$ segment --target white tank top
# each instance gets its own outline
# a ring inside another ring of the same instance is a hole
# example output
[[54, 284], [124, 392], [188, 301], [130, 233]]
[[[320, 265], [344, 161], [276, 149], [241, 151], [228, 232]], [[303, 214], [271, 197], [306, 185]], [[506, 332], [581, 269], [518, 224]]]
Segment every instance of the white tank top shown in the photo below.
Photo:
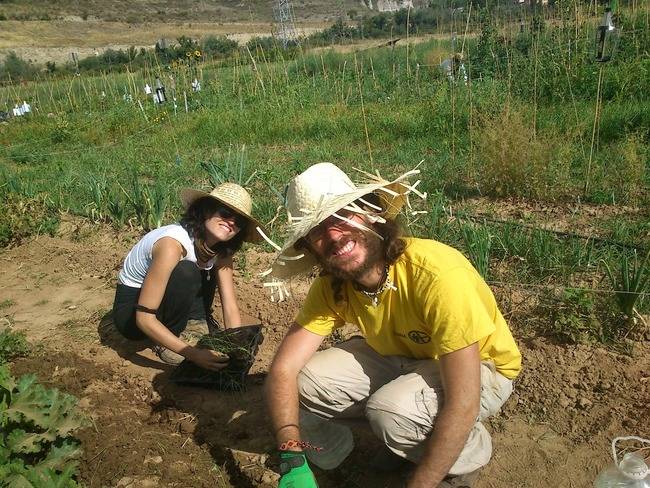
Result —
[[[133, 247], [124, 260], [123, 266], [118, 276], [118, 282], [130, 287], [141, 288], [142, 284], [150, 266], [152, 261], [152, 250], [155, 243], [160, 239], [164, 237], [170, 237], [178, 241], [187, 252], [181, 261], [187, 260], [196, 263], [197, 259], [195, 253], [193, 242], [194, 239], [190, 237], [187, 231], [180, 224], [172, 224], [152, 230], [148, 233]], [[204, 269], [211, 269], [213, 265], [213, 260], [210, 260]]]

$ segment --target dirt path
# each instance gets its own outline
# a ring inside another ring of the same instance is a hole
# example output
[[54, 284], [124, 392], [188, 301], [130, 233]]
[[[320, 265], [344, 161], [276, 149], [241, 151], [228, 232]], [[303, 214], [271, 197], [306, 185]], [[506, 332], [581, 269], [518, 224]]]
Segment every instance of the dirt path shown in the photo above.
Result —
[[[41, 345], [34, 354], [13, 366], [16, 373], [35, 372], [43, 381], [80, 397], [80, 405], [93, 419], [94, 425], [81, 433], [85, 454], [81, 466], [82, 482], [89, 487], [120, 486], [275, 487], [272, 454], [273, 446], [262, 402], [262, 382], [271, 358], [308, 287], [305, 282], [294, 285], [294, 299], [279, 305], [271, 303], [253, 276], [267, 264], [270, 256], [249, 252], [237, 275], [242, 311], [265, 324], [265, 340], [252, 370], [247, 392], [230, 394], [171, 385], [167, 381], [170, 370], [140, 344], [126, 344], [105, 317], [112, 304], [114, 280], [122, 258], [137, 236], [73, 220], [65, 222], [58, 237], [39, 237], [20, 246], [0, 252], [3, 274], [0, 284], [0, 323], [25, 332], [32, 343]], [[542, 337], [524, 337], [515, 330], [524, 356], [525, 369], [503, 414], [488, 425], [493, 434], [494, 458], [483, 473], [477, 487], [590, 487], [598, 470], [607, 462], [610, 438], [619, 435], [650, 436], [650, 343], [636, 343], [632, 357], [619, 355], [598, 347], [557, 345]], [[337, 471], [317, 473], [321, 487], [396, 487], [403, 472], [387, 476], [367, 472], [367, 455], [377, 444], [361, 428], [356, 432], [358, 447]]]

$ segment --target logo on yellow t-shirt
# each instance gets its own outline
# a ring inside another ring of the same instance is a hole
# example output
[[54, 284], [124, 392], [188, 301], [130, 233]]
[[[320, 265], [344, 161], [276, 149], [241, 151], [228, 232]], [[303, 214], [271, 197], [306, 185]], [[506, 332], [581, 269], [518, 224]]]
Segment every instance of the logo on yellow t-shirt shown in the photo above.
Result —
[[409, 339], [418, 344], [424, 344], [428, 343], [432, 340], [431, 339], [430, 335], [425, 332], [418, 330], [411, 330], [408, 334]]

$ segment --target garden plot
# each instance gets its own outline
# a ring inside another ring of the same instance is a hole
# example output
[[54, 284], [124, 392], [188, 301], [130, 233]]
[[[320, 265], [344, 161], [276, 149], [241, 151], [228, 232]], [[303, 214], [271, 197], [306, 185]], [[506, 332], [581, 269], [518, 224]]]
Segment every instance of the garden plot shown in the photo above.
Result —
[[[0, 254], [5, 274], [0, 286], [1, 318], [41, 347], [13, 365], [15, 375], [34, 371], [42, 382], [79, 397], [81, 407], [93, 420], [79, 435], [84, 452], [80, 467], [80, 481], [90, 487], [119, 486], [186, 486], [189, 478], [195, 487], [275, 487], [274, 444], [263, 405], [262, 384], [271, 359], [309, 286], [301, 281], [293, 285], [293, 299], [280, 305], [269, 301], [262, 286], [252, 277], [267, 266], [271, 255], [249, 251], [237, 272], [238, 293], [243, 313], [265, 324], [264, 339], [248, 376], [246, 391], [231, 393], [175, 385], [169, 381], [172, 368], [159, 362], [142, 344], [127, 344], [103, 317], [111, 307], [115, 274], [122, 256], [136, 235], [117, 233], [108, 226], [91, 225], [80, 219], [71, 219], [56, 237], [37, 237]], [[487, 425], [493, 434], [494, 456], [478, 483], [479, 488], [503, 486], [541, 487], [588, 487], [609, 454], [609, 441], [616, 435], [633, 433], [648, 437], [647, 400], [650, 394], [650, 344], [646, 337], [636, 340], [629, 354], [618, 354], [601, 346], [564, 344], [519, 326], [535, 316], [535, 309], [527, 304], [525, 288], [512, 297], [509, 291], [496, 289], [524, 355], [524, 369], [513, 396], [502, 414]], [[321, 487], [396, 486], [401, 473], [379, 478], [367, 469], [367, 453], [378, 446], [361, 424], [355, 431], [357, 448], [338, 470], [317, 473]], [[56, 299], [66, 295], [65, 303]]]

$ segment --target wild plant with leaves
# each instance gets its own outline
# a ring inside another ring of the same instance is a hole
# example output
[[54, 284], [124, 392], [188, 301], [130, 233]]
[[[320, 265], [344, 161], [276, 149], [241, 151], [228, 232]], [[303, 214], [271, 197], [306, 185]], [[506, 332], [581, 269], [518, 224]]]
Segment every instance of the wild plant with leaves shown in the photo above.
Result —
[[81, 454], [79, 443], [72, 437], [74, 432], [87, 424], [87, 420], [76, 408], [76, 399], [55, 389], [47, 389], [37, 382], [35, 375], [25, 375], [18, 379], [13, 377], [6, 366], [0, 366], [0, 478], [2, 486], [43, 488], [58, 487], [78, 487], [75, 479], [77, 460]]

